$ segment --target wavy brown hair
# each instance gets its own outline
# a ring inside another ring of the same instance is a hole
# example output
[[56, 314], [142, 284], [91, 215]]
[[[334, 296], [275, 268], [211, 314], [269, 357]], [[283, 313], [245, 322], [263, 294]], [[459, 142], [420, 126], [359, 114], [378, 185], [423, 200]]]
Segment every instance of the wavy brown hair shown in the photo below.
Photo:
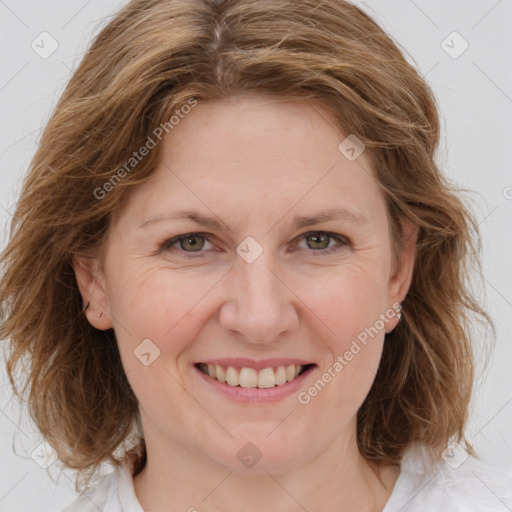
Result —
[[422, 442], [438, 455], [452, 437], [463, 440], [474, 371], [471, 331], [474, 319], [490, 320], [476, 301], [467, 278], [469, 266], [477, 262], [478, 240], [475, 222], [454, 189], [442, 175], [435, 160], [441, 130], [435, 98], [429, 87], [388, 35], [363, 11], [344, 0], [229, 0], [224, 3], [204, 0], [134, 0], [127, 4], [99, 33], [72, 77], [47, 124], [25, 180], [2, 259], [0, 337], [10, 340], [7, 370], [16, 393], [26, 399], [32, 419], [65, 465], [91, 477], [103, 462], [118, 464], [128, 457], [139, 471], [146, 459], [143, 438], [131, 450], [122, 446], [139, 419], [137, 401], [124, 374], [113, 330], [100, 331], [91, 326], [81, 312], [83, 307], [72, 264], [73, 256], [96, 256], [104, 245], [112, 212], [121, 206], [129, 190], [148, 179], [158, 163], [160, 144], [151, 152], [98, 199], [99, 191], [145, 142], [152, 133], [186, 103], [220, 101], [246, 92], [327, 104], [344, 134], [355, 134], [363, 142], [387, 202], [393, 245], [397, 252], [403, 242], [402, 221], [409, 218], [419, 229], [412, 285], [403, 303], [404, 319], [387, 338], [376, 379], [358, 414], [358, 442], [361, 453], [371, 462], [397, 463], [410, 443]]

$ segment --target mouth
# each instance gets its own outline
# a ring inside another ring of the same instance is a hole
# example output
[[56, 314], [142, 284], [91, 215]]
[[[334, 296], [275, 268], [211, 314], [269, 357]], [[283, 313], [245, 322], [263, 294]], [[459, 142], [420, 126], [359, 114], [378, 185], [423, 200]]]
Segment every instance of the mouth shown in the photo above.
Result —
[[262, 364], [243, 365], [214, 363], [201, 362], [194, 365], [200, 372], [217, 382], [234, 388], [259, 389], [267, 389], [283, 387], [290, 383], [300, 379], [304, 375], [317, 365], [312, 363], [304, 364], [286, 364], [262, 366]]

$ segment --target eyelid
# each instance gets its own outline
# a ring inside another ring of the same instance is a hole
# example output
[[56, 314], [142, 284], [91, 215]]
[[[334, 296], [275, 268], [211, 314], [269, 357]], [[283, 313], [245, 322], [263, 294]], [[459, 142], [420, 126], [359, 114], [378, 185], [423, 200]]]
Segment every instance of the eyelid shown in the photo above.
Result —
[[337, 233], [321, 230], [313, 230], [302, 234], [298, 237], [299, 239], [297, 243], [301, 242], [311, 235], [316, 235], [320, 234], [325, 235], [337, 241], [339, 245], [316, 251], [311, 249], [309, 252], [316, 256], [316, 255], [320, 256], [336, 252], [340, 250], [344, 247], [348, 247], [352, 248], [352, 242], [345, 236]]
[[299, 235], [298, 238], [303, 239], [307, 237], [307, 236], [321, 234], [329, 236], [332, 238], [337, 239], [346, 243], [349, 243], [349, 239], [345, 236], [341, 234], [333, 232], [322, 230], [313, 230], [306, 232]]
[[[196, 236], [197, 237], [201, 237], [211, 243], [210, 238], [212, 236], [210, 233], [198, 232], [189, 232], [179, 235], [175, 236], [165, 240], [160, 247], [160, 251], [162, 251], [171, 248], [171, 246], [188, 237]], [[199, 253], [204, 251], [198, 251]], [[192, 252], [188, 253], [192, 255]], [[186, 251], [181, 251], [184, 252]]]

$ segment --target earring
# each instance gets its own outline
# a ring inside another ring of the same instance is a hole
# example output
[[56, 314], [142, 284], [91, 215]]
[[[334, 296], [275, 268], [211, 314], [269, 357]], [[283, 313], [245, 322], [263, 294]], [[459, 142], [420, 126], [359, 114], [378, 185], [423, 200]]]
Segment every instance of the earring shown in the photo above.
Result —
[[97, 314], [97, 318], [101, 318], [101, 317], [103, 313], [103, 309], [101, 312]]
[[82, 310], [82, 313], [84, 313], [88, 308], [90, 304], [90, 301], [88, 302], [87, 303]]
[[397, 317], [399, 322], [401, 321], [402, 315], [402, 309], [403, 309], [401, 304], [398, 304], [397, 308], [396, 309], [397, 313], [396, 314]]

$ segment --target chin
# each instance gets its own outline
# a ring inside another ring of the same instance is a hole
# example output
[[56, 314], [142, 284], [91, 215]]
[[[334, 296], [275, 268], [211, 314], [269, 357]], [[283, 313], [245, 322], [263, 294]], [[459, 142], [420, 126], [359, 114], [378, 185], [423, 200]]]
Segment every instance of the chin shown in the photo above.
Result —
[[[276, 433], [280, 427], [278, 423], [269, 428], [269, 423], [258, 426], [253, 425], [249, 428], [239, 425], [238, 430], [234, 427], [231, 431], [235, 437], [228, 441], [217, 445], [218, 449], [213, 450], [209, 449], [204, 451], [210, 454], [210, 458], [230, 471], [247, 474], [283, 473], [297, 467], [305, 455], [304, 446], [312, 447], [311, 438], [307, 441], [296, 433], [289, 432], [289, 423], [281, 433]], [[272, 432], [273, 427], [276, 431]], [[312, 434], [312, 438], [316, 437]]]

